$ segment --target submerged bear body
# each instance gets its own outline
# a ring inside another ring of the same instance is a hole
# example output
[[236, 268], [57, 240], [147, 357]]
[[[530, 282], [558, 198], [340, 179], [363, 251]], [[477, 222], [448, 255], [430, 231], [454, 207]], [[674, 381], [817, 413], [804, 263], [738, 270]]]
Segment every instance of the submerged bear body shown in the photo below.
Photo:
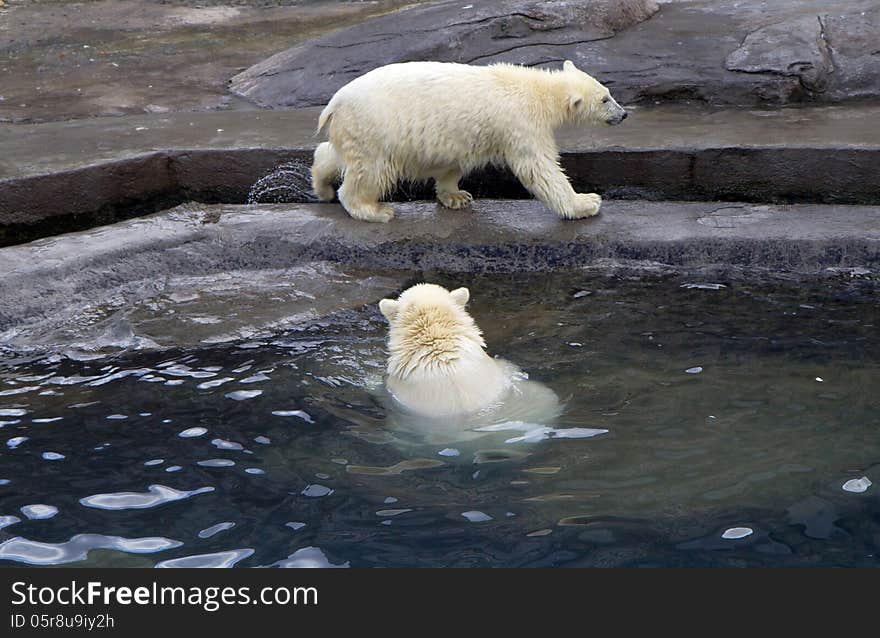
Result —
[[[389, 393], [404, 412], [414, 416], [443, 418], [450, 429], [495, 423], [499, 419], [551, 419], [557, 415], [560, 407], [555, 394], [540, 384], [531, 381], [512, 363], [489, 356], [480, 330], [465, 308], [469, 295], [467, 287], [450, 291], [433, 284], [419, 284], [404, 291], [397, 300], [383, 299], [379, 308], [389, 322], [388, 357], [386, 387]], [[448, 418], [465, 416], [466, 420], [460, 421]]]

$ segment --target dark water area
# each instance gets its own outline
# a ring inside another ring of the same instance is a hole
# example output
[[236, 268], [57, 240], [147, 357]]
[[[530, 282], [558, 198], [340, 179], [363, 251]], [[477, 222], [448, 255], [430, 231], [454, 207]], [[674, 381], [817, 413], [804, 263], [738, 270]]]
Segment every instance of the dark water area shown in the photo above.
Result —
[[60, 356], [5, 360], [0, 371], [0, 565], [141, 566], [877, 566], [880, 547], [880, 338], [880, 305], [870, 282], [828, 281], [803, 284], [559, 274], [486, 276], [412, 273], [412, 279], [471, 288], [470, 311], [483, 330], [491, 353], [513, 362], [559, 397], [562, 413], [540, 422], [502, 422], [492, 431], [435, 432], [412, 421], [404, 432], [383, 394], [386, 326], [374, 303], [293, 326], [264, 339], [158, 352], [132, 352], [80, 362]]

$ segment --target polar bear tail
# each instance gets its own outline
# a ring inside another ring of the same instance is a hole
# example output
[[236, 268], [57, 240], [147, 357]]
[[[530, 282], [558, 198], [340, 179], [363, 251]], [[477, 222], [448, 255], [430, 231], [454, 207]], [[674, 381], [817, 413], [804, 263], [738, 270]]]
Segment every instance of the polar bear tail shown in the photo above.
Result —
[[326, 133], [327, 129], [328, 128], [335, 110], [334, 100], [332, 98], [329, 104], [323, 109], [319, 117], [317, 131], [316, 129], [316, 134]]

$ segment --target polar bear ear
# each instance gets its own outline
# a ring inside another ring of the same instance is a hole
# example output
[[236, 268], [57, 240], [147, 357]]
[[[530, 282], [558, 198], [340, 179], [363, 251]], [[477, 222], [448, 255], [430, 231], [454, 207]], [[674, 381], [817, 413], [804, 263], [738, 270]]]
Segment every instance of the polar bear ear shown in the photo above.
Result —
[[574, 64], [571, 60], [565, 60], [563, 64], [563, 70], [566, 71], [572, 71], [577, 70]]
[[462, 287], [455, 290], [451, 291], [450, 295], [455, 302], [459, 305], [463, 307], [465, 306], [469, 299], [469, 291], [466, 287]]
[[379, 307], [381, 312], [390, 322], [396, 315], [399, 309], [399, 301], [385, 298], [379, 302]]

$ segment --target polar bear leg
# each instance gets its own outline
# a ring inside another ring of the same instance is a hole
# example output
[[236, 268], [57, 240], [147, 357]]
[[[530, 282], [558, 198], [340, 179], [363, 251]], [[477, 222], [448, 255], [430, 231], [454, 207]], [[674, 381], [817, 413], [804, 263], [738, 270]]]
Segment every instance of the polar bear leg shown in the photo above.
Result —
[[435, 177], [437, 198], [441, 205], [450, 209], [459, 209], [467, 207], [472, 203], [473, 198], [469, 192], [459, 189], [458, 183], [462, 176], [461, 172], [457, 170], [452, 170]]
[[335, 185], [339, 180], [343, 168], [342, 159], [334, 146], [329, 142], [322, 142], [315, 150], [313, 163], [311, 170], [313, 190], [318, 198], [323, 201], [331, 201], [335, 195]]
[[389, 204], [378, 202], [383, 192], [382, 183], [378, 176], [358, 162], [352, 162], [346, 161], [346, 167], [342, 184], [337, 193], [341, 204], [351, 217], [359, 220], [373, 222], [388, 222], [394, 215], [393, 209]]
[[583, 194], [576, 193], [555, 158], [523, 154], [514, 161], [509, 163], [511, 169], [523, 185], [538, 198], [561, 217], [567, 219], [577, 219], [597, 215], [601, 204], [601, 197], [595, 193]]

